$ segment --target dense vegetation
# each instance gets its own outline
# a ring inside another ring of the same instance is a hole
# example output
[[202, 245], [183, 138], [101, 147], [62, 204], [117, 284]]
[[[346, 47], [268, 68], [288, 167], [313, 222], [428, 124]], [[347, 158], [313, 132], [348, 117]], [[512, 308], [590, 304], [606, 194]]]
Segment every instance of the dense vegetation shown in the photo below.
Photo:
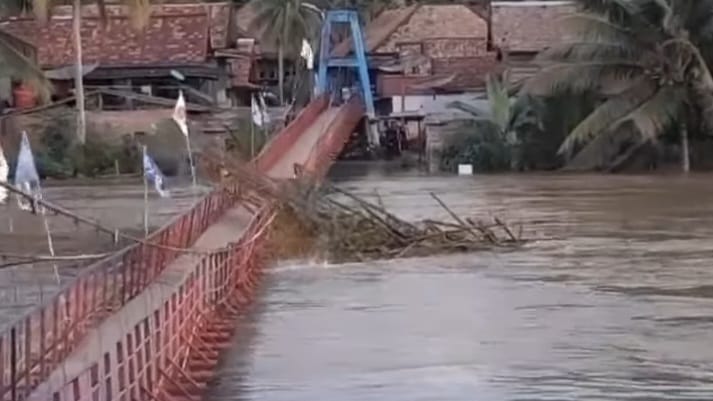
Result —
[[[576, 0], [580, 12], [565, 18], [566, 40], [539, 55], [542, 70], [529, 80], [512, 99], [508, 94], [514, 88], [507, 88], [495, 77], [489, 80], [488, 91], [490, 110], [474, 110], [461, 103], [453, 105], [472, 114], [460, 134], [453, 137], [444, 152], [444, 168], [452, 169], [458, 162], [471, 162], [480, 170], [522, 170], [560, 167], [567, 164], [576, 164], [589, 157], [597, 160], [591, 166], [614, 170], [649, 149], [648, 157], [658, 158], [675, 150], [682, 170], [688, 171], [708, 140], [713, 120], [713, 77], [710, 72], [713, 61], [713, 0]], [[260, 28], [261, 39], [276, 45], [281, 59], [299, 52], [304, 36], [318, 43], [319, 10], [332, 7], [357, 7], [367, 19], [384, 8], [409, 5], [415, 2], [406, 0], [252, 0], [258, 11], [255, 26]], [[41, 74], [0, 36], [0, 75], [8, 75], [40, 85], [44, 84]], [[139, 20], [149, 0], [131, 1]], [[284, 64], [280, 63], [280, 99], [285, 102]], [[33, 1], [36, 12], [42, 16], [49, 0]], [[28, 7], [29, 0], [15, 0], [16, 7]]]
[[[552, 112], [552, 99], [563, 96], [569, 97], [571, 102], [557, 105], [560, 116], [572, 117], [574, 107], [585, 111], [582, 119], [569, 129], [557, 152], [549, 155], [553, 159], [560, 156], [562, 161], [570, 161], [574, 155], [599, 159], [595, 166], [603, 168], [617, 168], [646, 148], [677, 148], [682, 170], [689, 171], [691, 163], [690, 149], [706, 140], [713, 125], [713, 78], [710, 70], [713, 59], [713, 0], [578, 0], [580, 12], [565, 19], [568, 39], [540, 54], [541, 71], [527, 82], [513, 104], [531, 104], [539, 123], [521, 129], [514, 120], [500, 130], [516, 132], [509, 136], [518, 138], [536, 126], [543, 136], [559, 136], [563, 133], [546, 128], [546, 114]], [[453, 143], [454, 147], [464, 149], [455, 156], [463, 158], [465, 152], [481, 155], [483, 149], [489, 152], [504, 152], [508, 157], [488, 157], [487, 160], [498, 160], [480, 168], [496, 170], [523, 165], [503, 162], [517, 149], [526, 153], [530, 150], [524, 141], [503, 141], [502, 136], [492, 135], [492, 126], [486, 129], [471, 129], [468, 137], [472, 145], [463, 146], [462, 138]], [[492, 97], [495, 116], [505, 107]], [[485, 147], [482, 142], [484, 137], [491, 138]], [[665, 152], [654, 152], [655, 159]]]

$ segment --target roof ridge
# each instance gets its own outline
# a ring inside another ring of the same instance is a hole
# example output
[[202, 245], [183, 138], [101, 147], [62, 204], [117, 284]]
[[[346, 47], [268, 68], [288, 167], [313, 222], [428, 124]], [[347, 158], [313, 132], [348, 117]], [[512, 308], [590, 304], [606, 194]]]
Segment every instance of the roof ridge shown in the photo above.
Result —
[[377, 39], [373, 45], [368, 45], [369, 49], [367, 50], [370, 52], [375, 50], [384, 44], [389, 38], [392, 35], [400, 28], [409, 21], [413, 16], [424, 4], [416, 4], [411, 6], [412, 10], [403, 13], [405, 14], [401, 18], [393, 28], [384, 33], [384, 35]]

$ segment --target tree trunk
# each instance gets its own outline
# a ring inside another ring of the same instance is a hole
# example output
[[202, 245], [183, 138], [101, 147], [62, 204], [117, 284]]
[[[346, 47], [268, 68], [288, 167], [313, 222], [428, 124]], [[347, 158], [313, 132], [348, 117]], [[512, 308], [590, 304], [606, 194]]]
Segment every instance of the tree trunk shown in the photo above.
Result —
[[81, 30], [81, 0], [74, 0], [73, 7], [73, 31], [75, 54], [75, 87], [76, 105], [78, 114], [77, 119], [77, 140], [82, 144], [86, 143], [86, 125], [85, 106], [83, 80]]
[[683, 123], [680, 128], [681, 140], [681, 152], [682, 152], [681, 156], [682, 170], [685, 173], [689, 173], [690, 169], [689, 141], [687, 128], [685, 123]]
[[284, 48], [281, 42], [278, 46], [278, 79], [279, 97], [281, 106], [285, 106], [284, 82], [285, 75], [284, 56]]

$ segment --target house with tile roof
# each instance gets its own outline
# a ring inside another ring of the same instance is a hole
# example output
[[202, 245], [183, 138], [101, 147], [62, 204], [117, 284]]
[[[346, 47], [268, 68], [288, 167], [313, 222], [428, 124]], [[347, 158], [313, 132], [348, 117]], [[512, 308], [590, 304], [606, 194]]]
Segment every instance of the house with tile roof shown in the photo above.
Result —
[[524, 1], [492, 1], [491, 6], [491, 32], [493, 45], [501, 52], [504, 67], [510, 71], [509, 77], [512, 83], [520, 82], [536, 73], [539, 68], [534, 61], [537, 54], [543, 50], [564, 39], [565, 34], [561, 22], [562, 18], [576, 11], [576, 5], [570, 1], [557, 1], [528, 0]]
[[[385, 10], [367, 25], [365, 36], [366, 45], [370, 58], [376, 85], [377, 108], [385, 114], [420, 111], [443, 112], [450, 101], [472, 98], [472, 94], [484, 91], [486, 74], [498, 71], [497, 52], [490, 50], [488, 7], [458, 4], [429, 5], [416, 5], [399, 9]], [[351, 51], [350, 41], [344, 41], [335, 50], [336, 55], [345, 55]]]
[[[98, 7], [90, 5], [83, 6], [81, 30], [85, 82], [88, 89], [95, 87], [112, 87], [118, 91], [175, 99], [179, 85], [185, 87], [187, 97], [197, 103], [228, 103], [234, 92], [243, 86], [249, 86], [249, 82], [241, 80], [240, 63], [234, 62], [238, 57], [232, 54], [238, 44], [232, 2], [218, 3], [165, 4], [153, 5], [147, 26], [139, 30], [134, 29], [126, 5], [106, 5], [106, 20], [100, 17]], [[71, 6], [59, 6], [52, 9], [52, 17], [44, 23], [31, 16], [10, 17], [0, 20], [0, 29], [25, 39], [36, 47], [38, 63], [57, 84], [57, 88], [71, 89], [75, 55], [73, 43]], [[117, 103], [121, 95], [108, 100], [107, 106]]]

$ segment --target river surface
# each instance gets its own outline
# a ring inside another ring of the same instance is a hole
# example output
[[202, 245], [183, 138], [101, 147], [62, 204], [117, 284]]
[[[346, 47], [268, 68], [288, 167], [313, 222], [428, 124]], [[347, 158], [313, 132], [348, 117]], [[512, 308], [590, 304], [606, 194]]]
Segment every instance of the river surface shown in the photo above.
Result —
[[218, 377], [210, 388], [209, 400], [311, 401], [316, 400], [490, 400], [713, 400], [713, 176], [628, 176], [534, 175], [471, 177], [426, 177], [411, 173], [372, 172], [359, 176], [344, 176], [337, 170], [342, 186], [368, 197], [378, 191], [387, 207], [404, 218], [449, 218], [427, 194], [432, 190], [460, 214], [478, 216], [494, 214], [524, 226], [526, 235], [536, 240], [520, 250], [358, 264], [281, 263], [268, 274], [263, 293], [234, 340], [234, 348], [222, 359]]
[[[67, 262], [43, 262], [16, 264], [21, 259], [4, 256], [50, 255], [47, 233], [44, 222], [46, 218], [55, 255], [64, 256], [98, 256], [115, 251], [129, 245], [127, 240], [114, 245], [113, 236], [98, 231], [94, 228], [61, 215], [49, 213], [44, 216], [21, 210], [12, 196], [5, 205], [0, 205], [0, 331], [36, 306], [45, 302], [58, 291], [60, 287], [68, 284], [80, 272], [99, 259]], [[45, 183], [43, 190], [44, 199], [82, 217], [93, 219], [105, 227], [139, 237], [143, 236], [144, 193], [140, 178], [134, 179]], [[151, 187], [148, 199], [148, 223], [150, 232], [166, 224], [175, 216], [189, 209], [208, 188], [199, 187], [195, 193], [189, 185], [169, 179], [167, 185], [171, 192], [171, 198], [160, 198]]]

